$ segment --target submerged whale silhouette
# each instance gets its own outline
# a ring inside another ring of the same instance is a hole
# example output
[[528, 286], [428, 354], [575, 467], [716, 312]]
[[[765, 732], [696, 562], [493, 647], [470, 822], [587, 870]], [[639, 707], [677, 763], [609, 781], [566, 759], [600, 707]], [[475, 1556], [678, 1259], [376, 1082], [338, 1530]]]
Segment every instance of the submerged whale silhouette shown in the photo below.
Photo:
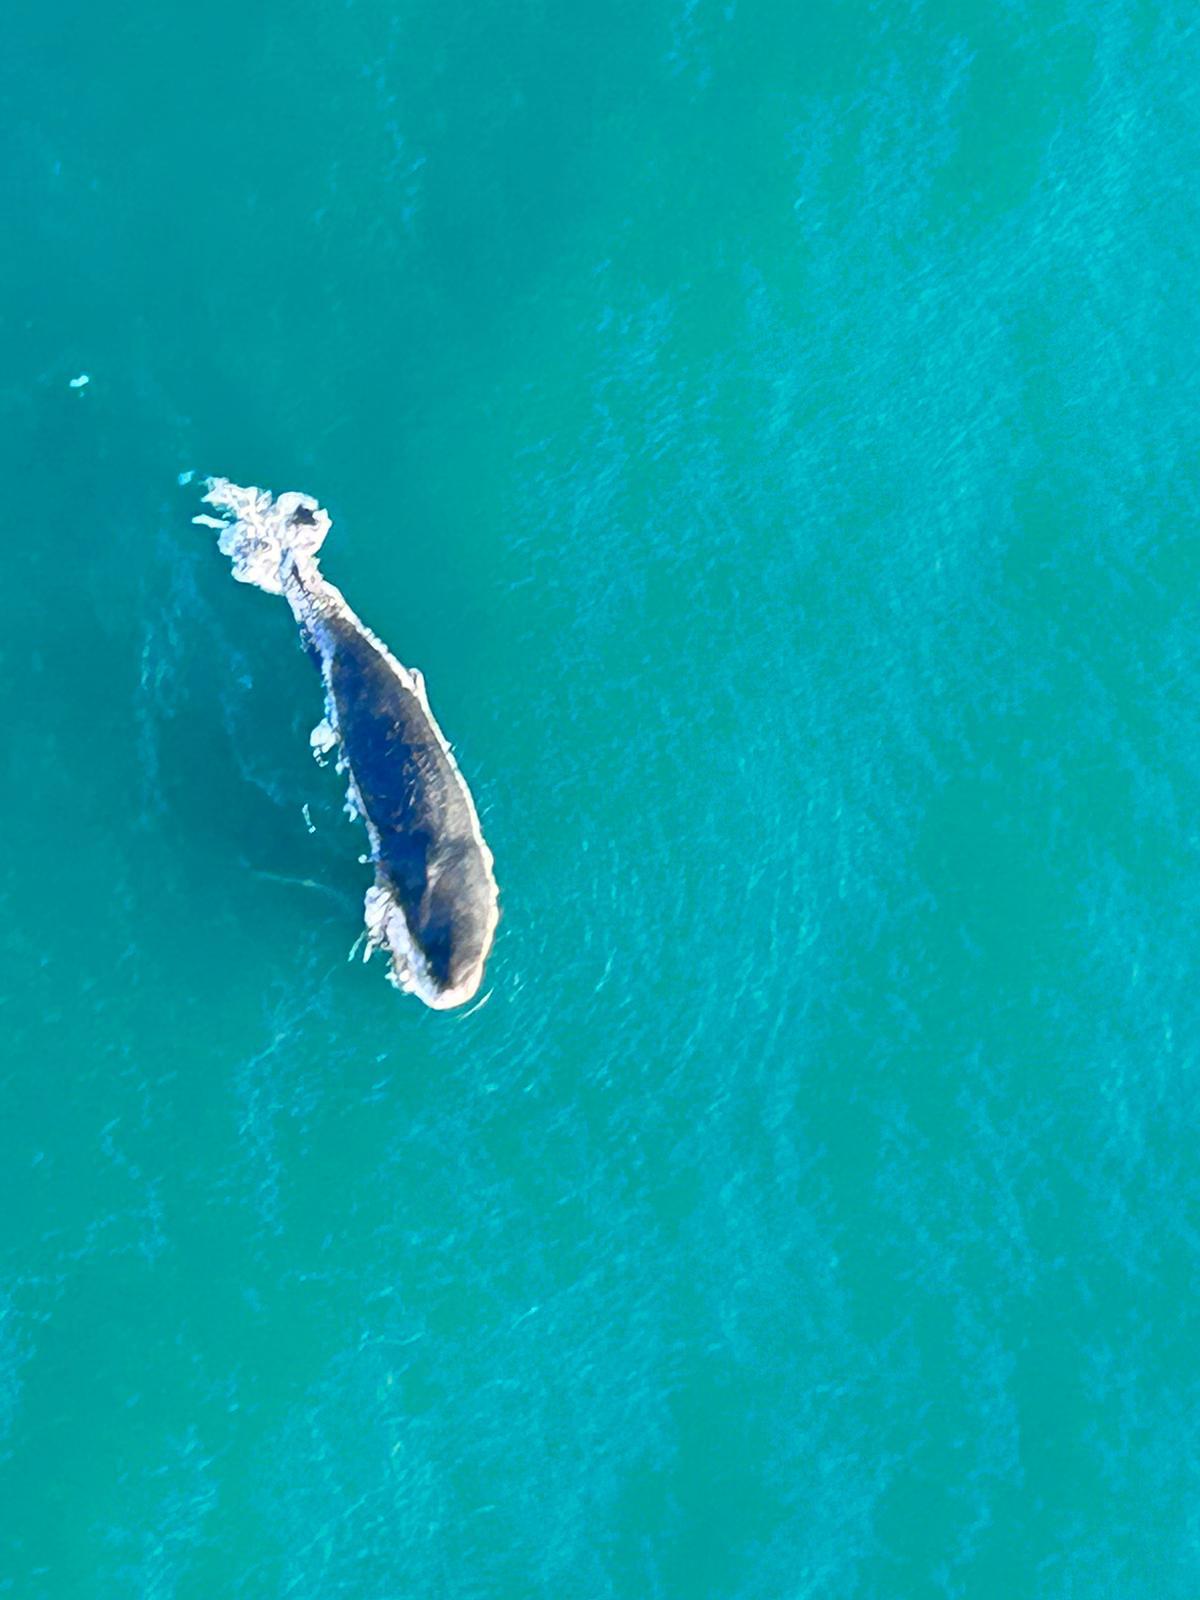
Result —
[[399, 663], [321, 573], [315, 556], [331, 526], [328, 515], [313, 498], [292, 491], [278, 496], [217, 478], [207, 480], [205, 501], [225, 516], [193, 519], [220, 530], [219, 548], [232, 559], [234, 577], [286, 598], [325, 687], [325, 716], [312, 733], [313, 752], [321, 757], [336, 749], [338, 767], [348, 778], [347, 809], [364, 820], [370, 841], [375, 880], [366, 895], [367, 958], [376, 948], [388, 952], [390, 981], [437, 1010], [464, 1004], [478, 992], [498, 921], [498, 895], [491, 852], [484, 841], [472, 796], [429, 706], [422, 674]]

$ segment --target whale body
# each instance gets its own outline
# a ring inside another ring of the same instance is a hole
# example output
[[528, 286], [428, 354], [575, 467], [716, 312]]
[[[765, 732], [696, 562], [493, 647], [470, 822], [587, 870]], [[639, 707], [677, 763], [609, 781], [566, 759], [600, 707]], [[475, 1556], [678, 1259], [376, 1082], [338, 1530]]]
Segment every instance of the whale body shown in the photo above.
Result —
[[224, 515], [193, 520], [220, 530], [219, 548], [232, 559], [234, 577], [286, 598], [325, 687], [325, 714], [311, 735], [314, 752], [320, 759], [335, 751], [338, 768], [348, 779], [347, 809], [365, 822], [375, 877], [365, 899], [366, 957], [378, 948], [389, 956], [389, 980], [437, 1010], [469, 1002], [479, 989], [498, 923], [498, 895], [492, 853], [484, 841], [472, 796], [429, 705], [422, 674], [401, 664], [321, 573], [316, 555], [330, 527], [330, 518], [312, 497], [294, 492], [278, 495], [216, 478], [207, 480], [204, 500]]

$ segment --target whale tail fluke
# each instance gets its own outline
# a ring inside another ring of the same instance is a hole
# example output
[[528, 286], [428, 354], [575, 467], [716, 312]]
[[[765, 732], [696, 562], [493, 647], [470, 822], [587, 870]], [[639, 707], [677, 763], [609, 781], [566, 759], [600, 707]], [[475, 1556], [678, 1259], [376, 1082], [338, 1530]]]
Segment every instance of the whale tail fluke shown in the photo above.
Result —
[[221, 517], [202, 515], [192, 519], [197, 524], [220, 529], [219, 550], [231, 559], [235, 580], [255, 585], [270, 593], [284, 593], [284, 573], [292, 564], [301, 572], [315, 568], [316, 554], [329, 531], [330, 519], [324, 509], [310, 496], [290, 491], [276, 498], [254, 486], [242, 487], [222, 478], [208, 478], [203, 501], [222, 513]]

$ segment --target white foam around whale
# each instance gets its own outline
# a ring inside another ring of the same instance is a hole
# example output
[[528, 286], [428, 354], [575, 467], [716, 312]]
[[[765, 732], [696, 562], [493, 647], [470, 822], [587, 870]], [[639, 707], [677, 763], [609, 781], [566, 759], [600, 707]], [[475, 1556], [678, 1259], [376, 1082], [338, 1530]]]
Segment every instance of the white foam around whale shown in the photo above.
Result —
[[[255, 487], [241, 487], [223, 478], [209, 478], [204, 501], [227, 513], [225, 521], [202, 515], [193, 519], [197, 524], [220, 528], [219, 549], [232, 560], [234, 578], [241, 582], [253, 584], [270, 593], [285, 594], [284, 565], [293, 561], [302, 573], [312, 563], [331, 526], [329, 516], [312, 497], [291, 491], [276, 497]], [[290, 520], [299, 508], [305, 508], [312, 514], [312, 521], [298, 525]]]

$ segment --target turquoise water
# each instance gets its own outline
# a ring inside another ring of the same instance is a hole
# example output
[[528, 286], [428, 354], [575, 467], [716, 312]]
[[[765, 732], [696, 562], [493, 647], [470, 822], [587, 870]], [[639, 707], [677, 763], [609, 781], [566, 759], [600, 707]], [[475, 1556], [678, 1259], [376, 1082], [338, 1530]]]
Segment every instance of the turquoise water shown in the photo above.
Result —
[[[160, 6], [29, 8], [10, 20], [3, 60], [2, 414], [6, 715], [0, 989], [0, 1594], [25, 1598], [570, 1600], [1191, 1600], [1200, 1590], [1196, 925], [1200, 772], [1196, 511], [1198, 35], [1183, 3], [498, 5]], [[321, 697], [282, 603], [233, 584], [177, 475], [191, 471], [315, 493], [335, 515], [324, 568], [403, 659], [423, 669], [494, 846], [505, 913], [481, 1010], [435, 1016], [348, 960], [367, 879], [336, 781], [307, 752]]]

